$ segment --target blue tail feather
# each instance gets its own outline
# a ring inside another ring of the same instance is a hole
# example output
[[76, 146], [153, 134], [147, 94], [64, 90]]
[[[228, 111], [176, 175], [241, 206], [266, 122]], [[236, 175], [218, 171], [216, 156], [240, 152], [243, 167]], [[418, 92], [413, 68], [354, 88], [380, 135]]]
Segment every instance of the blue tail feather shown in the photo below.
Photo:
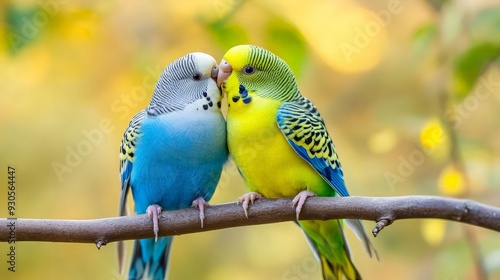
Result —
[[173, 237], [160, 237], [155, 243], [154, 238], [137, 240], [134, 243], [134, 247], [132, 255], [132, 260], [128, 277], [129, 280], [143, 279], [146, 274], [148, 279], [159, 280], [164, 280], [168, 269], [169, 255]]

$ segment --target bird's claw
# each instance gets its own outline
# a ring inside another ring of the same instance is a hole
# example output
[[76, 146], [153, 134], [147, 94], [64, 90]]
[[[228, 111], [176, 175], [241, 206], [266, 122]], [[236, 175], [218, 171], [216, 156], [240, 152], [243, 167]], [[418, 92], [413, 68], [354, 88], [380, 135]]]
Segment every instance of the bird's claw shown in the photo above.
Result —
[[312, 196], [316, 196], [316, 194], [312, 192], [305, 190], [306, 191], [302, 191], [294, 197], [293, 201], [292, 199], [293, 204], [292, 208], [296, 207], [296, 219], [299, 220], [299, 217], [302, 207], [304, 204], [307, 198]]
[[203, 224], [205, 216], [204, 212], [205, 206], [206, 206], [210, 205], [205, 200], [203, 197], [199, 197], [192, 202], [192, 207], [198, 208], [200, 212], [199, 215], [201, 222], [201, 227], [202, 229], [204, 224]]
[[159, 228], [158, 221], [158, 217], [162, 210], [162, 208], [161, 206], [157, 204], [154, 204], [149, 206], [148, 207], [146, 211], [146, 212], [148, 216], [153, 222], [153, 229], [155, 236], [155, 242], [157, 241], [158, 237]]
[[238, 198], [237, 203], [237, 204], [242, 203], [242, 207], [245, 213], [246, 218], [248, 219], [248, 207], [250, 203], [253, 204], [255, 200], [262, 198], [262, 195], [258, 193], [254, 192], [249, 192]]

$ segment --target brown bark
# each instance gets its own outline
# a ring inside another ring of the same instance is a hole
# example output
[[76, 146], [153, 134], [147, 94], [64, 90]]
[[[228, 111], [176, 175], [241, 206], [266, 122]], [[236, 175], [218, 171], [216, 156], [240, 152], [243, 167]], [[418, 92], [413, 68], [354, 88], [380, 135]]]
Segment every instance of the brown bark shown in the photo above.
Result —
[[[481, 204], [470, 200], [428, 196], [376, 197], [357, 197], [353, 196], [338, 198], [312, 197], [307, 199], [300, 215], [300, 220], [323, 220], [344, 218], [370, 220], [376, 222], [375, 226], [372, 232], [375, 236], [386, 226], [399, 219], [424, 218], [437, 218], [475, 225], [496, 231], [500, 231], [500, 208]], [[99, 247], [115, 241], [153, 237], [152, 223], [146, 215], [85, 220], [5, 219], [0, 219], [0, 241], [4, 242], [15, 236], [16, 242], [24, 241], [64, 242], [75, 243], [94, 243]], [[248, 209], [249, 216], [247, 220], [240, 205], [232, 203], [209, 206], [205, 210], [204, 228], [200, 226], [198, 210], [193, 208], [173, 211], [164, 211], [160, 216], [160, 227], [159, 236], [178, 235], [233, 227], [275, 223], [295, 220], [296, 215], [290, 199], [259, 199]]]

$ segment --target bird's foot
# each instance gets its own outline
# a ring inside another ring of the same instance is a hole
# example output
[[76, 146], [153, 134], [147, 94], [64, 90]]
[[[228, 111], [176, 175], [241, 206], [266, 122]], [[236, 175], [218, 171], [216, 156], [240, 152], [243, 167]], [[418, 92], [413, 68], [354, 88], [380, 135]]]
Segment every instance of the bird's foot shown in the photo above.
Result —
[[294, 197], [293, 201], [293, 205], [292, 208], [295, 207], [296, 207], [296, 219], [299, 220], [299, 217], [302, 207], [304, 204], [307, 198], [312, 196], [316, 196], [316, 194], [312, 192], [305, 190], [306, 191], [302, 191]]
[[151, 220], [153, 221], [153, 229], [155, 236], [155, 242], [157, 241], [159, 228], [158, 223], [158, 216], [161, 212], [162, 211], [162, 207], [161, 206], [157, 204], [154, 204], [149, 206], [148, 207], [146, 211], [146, 212]]
[[246, 218], [248, 219], [248, 212], [247, 212], [249, 205], [249, 203], [253, 204], [255, 200], [259, 199], [263, 197], [262, 195], [256, 192], [249, 192], [238, 198], [237, 203], [237, 204], [242, 203], [242, 206], [244, 210]]
[[203, 197], [199, 197], [192, 202], [192, 207], [198, 208], [200, 212], [199, 215], [201, 222], [201, 228], [203, 228], [203, 224], [205, 216], [204, 212], [205, 206], [207, 206], [209, 205], [208, 201], [207, 203]]

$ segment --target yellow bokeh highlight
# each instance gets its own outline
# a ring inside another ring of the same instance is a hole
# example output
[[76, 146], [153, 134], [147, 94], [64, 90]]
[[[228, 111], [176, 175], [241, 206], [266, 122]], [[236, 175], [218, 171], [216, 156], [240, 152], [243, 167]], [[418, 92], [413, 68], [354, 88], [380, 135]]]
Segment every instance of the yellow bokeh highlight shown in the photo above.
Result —
[[[340, 72], [355, 73], [366, 71], [374, 67], [380, 62], [388, 40], [386, 25], [390, 23], [391, 13], [383, 10], [379, 12], [384, 18], [365, 8], [348, 1], [336, 1], [325, 0], [315, 1], [314, 5], [306, 1], [284, 4], [279, 1], [267, 1], [266, 5], [278, 8], [301, 32], [310, 46], [327, 65]], [[283, 9], [283, 5], [287, 5], [288, 9]]]
[[439, 146], [443, 142], [446, 137], [446, 134], [439, 121], [435, 119], [431, 119], [431, 120], [427, 122], [421, 132], [420, 137], [420, 142], [423, 147], [429, 149], [434, 149]]
[[97, 31], [97, 25], [99, 18], [98, 13], [92, 10], [88, 9], [75, 9], [62, 16], [61, 23], [58, 27], [61, 34], [66, 38], [76, 43], [80, 43], [85, 42], [89, 40], [95, 39], [95, 35]]
[[447, 158], [450, 145], [449, 137], [448, 136], [440, 121], [436, 118], [432, 118], [424, 125], [421, 131], [419, 139], [420, 144], [425, 151], [427, 155], [440, 159]]
[[387, 128], [373, 134], [368, 140], [368, 147], [373, 153], [380, 154], [387, 152], [394, 148], [398, 140], [398, 136], [394, 129]]
[[441, 173], [439, 180], [439, 190], [443, 195], [452, 196], [459, 196], [463, 195], [466, 190], [465, 187], [465, 179], [463, 173], [454, 166], [452, 165], [445, 168]]
[[445, 236], [446, 226], [445, 221], [436, 219], [427, 219], [422, 221], [421, 230], [422, 235], [425, 241], [430, 245], [435, 246], [439, 245], [443, 241]]

